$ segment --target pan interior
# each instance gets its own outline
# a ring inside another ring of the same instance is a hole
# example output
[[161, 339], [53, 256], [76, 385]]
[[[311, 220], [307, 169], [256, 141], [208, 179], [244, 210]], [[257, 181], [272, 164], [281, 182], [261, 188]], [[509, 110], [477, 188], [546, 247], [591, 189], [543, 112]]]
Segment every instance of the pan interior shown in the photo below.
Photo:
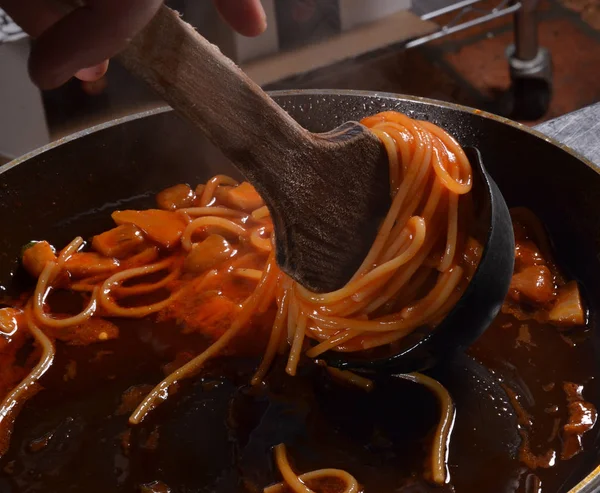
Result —
[[[32, 240], [47, 239], [55, 245], [65, 245], [78, 233], [85, 238], [110, 227], [110, 212], [119, 208], [153, 207], [155, 193], [175, 183], [200, 183], [219, 172], [236, 176], [238, 172], [211, 146], [170, 112], [155, 112], [120, 124], [88, 132], [75, 139], [31, 157], [16, 166], [0, 168], [0, 284], [6, 297], [29, 287], [27, 277], [16, 266], [21, 246]], [[232, 453], [223, 416], [226, 414], [225, 403], [239, 402], [251, 409], [254, 422], [271, 423], [288, 416], [281, 439], [295, 440], [302, 435], [306, 415], [286, 412], [273, 403], [273, 395], [250, 395], [232, 373], [225, 378], [216, 371], [190, 386], [187, 396], [165, 411], [177, 418], [164, 436], [170, 448], [162, 450], [161, 455], [148, 459], [146, 451], [131, 461], [118, 451], [118, 439], [124, 427], [122, 415], [101, 420], [95, 435], [82, 435], [98, 412], [110, 415], [106, 403], [120, 394], [124, 385], [156, 381], [156, 367], [124, 359], [114, 364], [131, 365], [128, 380], [94, 383], [102, 389], [94, 396], [104, 402], [81, 398], [82, 387], [74, 386], [63, 394], [40, 394], [23, 410], [23, 421], [37, 426], [16, 425], [15, 442], [23, 444], [1, 461], [0, 491], [53, 491], [54, 486], [67, 489], [68, 483], [51, 483], [56, 471], [83, 471], [71, 476], [83, 481], [85, 468], [92, 479], [88, 491], [129, 491], [133, 486], [130, 478], [142, 469], [163, 468], [164, 476], [198, 488], [198, 483], [214, 485], [219, 491], [236, 491], [240, 477], [221, 465], [229, 461]], [[600, 175], [574, 156], [531, 134], [487, 116], [437, 103], [380, 95], [354, 93], [279, 93], [277, 101], [310, 131], [326, 131], [348, 120], [390, 109], [428, 120], [453, 133], [463, 146], [473, 146], [481, 151], [487, 168], [511, 206], [528, 206], [546, 224], [560, 266], [583, 285], [590, 312], [590, 338], [576, 355], [586, 368], [593, 368], [591, 376], [598, 376], [596, 299], [600, 299]], [[457, 430], [478, 422], [481, 431], [481, 447], [487, 450], [513, 451], [519, 439], [506, 429], [514, 426], [514, 417], [496, 423], [493, 403], [505, 402], [505, 395], [492, 373], [478, 363], [483, 361], [488, 367], [507, 363], [517, 368], [528, 363], [509, 346], [498, 348], [499, 358], [477, 354], [447, 372], [447, 384], [459, 403], [464, 403], [464, 421], [457, 421]], [[341, 444], [325, 433], [297, 448], [299, 466], [334, 466], [343, 461], [340, 450], [354, 450], [366, 474], [393, 475], [396, 462], [377, 463], [349, 444]], [[372, 405], [356, 396], [339, 395], [337, 401], [331, 389], [313, 385], [310, 374], [293, 385], [306, 401], [323, 410], [316, 422], [328, 425], [341, 415], [340, 401], [355, 399], [357, 409], [370, 413], [382, 428], [389, 427], [389, 416], [377, 415]], [[555, 491], [567, 491], [598, 464], [597, 432], [586, 434], [586, 452], [548, 474]], [[421, 422], [423, 427], [435, 416], [424, 416], [420, 422], [414, 407], [399, 404], [412, 401], [426, 403], [428, 398], [417, 390], [397, 384], [382, 385], [387, 393], [378, 394], [372, 402], [385, 402], [390, 395], [404, 395], [392, 398], [389, 408], [407, 423]], [[33, 454], [25, 448], [34, 439], [51, 428], [66, 436], [82, 437], [70, 453], [60, 457], [50, 449], [42, 455]], [[495, 478], [492, 488], [482, 465], [479, 479], [468, 464], [451, 472], [457, 481], [487, 484], [485, 491], [509, 491], [516, 481], [527, 481], [527, 472], [514, 468], [512, 477]], [[256, 484], [264, 485], [274, 478], [270, 461], [257, 465], [252, 460], [266, 445], [245, 437], [242, 469], [254, 470]], [[549, 354], [541, 375], [560, 382], [580, 377], [572, 358], [561, 361]], [[395, 441], [413, 445], [404, 452], [394, 449], [395, 460], [405, 459], [407, 464], [418, 462], [420, 455], [411, 453], [417, 449], [419, 425], [413, 437], [402, 427], [388, 431]], [[372, 431], [361, 428], [359, 414], [350, 413], [349, 418], [337, 422], [338, 429], [353, 428], [358, 434]], [[467, 440], [458, 440], [449, 462], [476, 458], [468, 453]], [[600, 393], [596, 378], [586, 382], [586, 398], [599, 407]], [[198, 386], [217, 382], [212, 407], [206, 405]], [[143, 349], [136, 341], [146, 333], [134, 326], [126, 338], [131, 352]], [[198, 436], [209, 436], [215, 445], [209, 453], [202, 453], [195, 445]], [[508, 366], [504, 367], [503, 379], [515, 383], [521, 377]], [[32, 469], [41, 478], [26, 490], [23, 482]], [[489, 382], [490, 391], [484, 395], [467, 381]], [[18, 461], [15, 476], [5, 473], [12, 460]], [[63, 364], [78, 356], [66, 351]], [[151, 423], [136, 434], [152, 433]], [[267, 436], [273, 430], [252, 427]], [[90, 456], [76, 452], [91, 446]], [[253, 364], [242, 360], [227, 367]], [[184, 452], [173, 457], [163, 450]], [[195, 417], [201, 408], [206, 410], [199, 420]], [[292, 384], [273, 382], [283, 389]], [[152, 482], [152, 475], [137, 479]]]

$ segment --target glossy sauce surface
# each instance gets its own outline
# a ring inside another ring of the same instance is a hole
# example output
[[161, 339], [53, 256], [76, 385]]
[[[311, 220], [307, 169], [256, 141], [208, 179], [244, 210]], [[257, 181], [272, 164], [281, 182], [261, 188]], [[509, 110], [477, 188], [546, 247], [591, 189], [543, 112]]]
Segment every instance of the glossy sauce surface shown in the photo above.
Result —
[[[459, 356], [452, 365], [431, 372], [451, 392], [457, 411], [448, 460], [451, 484], [441, 488], [428, 484], [425, 463], [439, 415], [436, 399], [423, 387], [391, 377], [377, 378], [372, 393], [340, 385], [318, 366], [307, 362], [295, 378], [284, 374], [285, 361], [276, 362], [262, 386], [250, 387], [248, 382], [260, 358], [261, 337], [247, 338], [230, 355], [211, 362], [197, 379], [179, 385], [175, 394], [138, 427], [130, 428], [126, 418], [150, 387], [190, 356], [206, 348], [210, 339], [193, 331], [183, 331], [173, 317], [160, 321], [111, 319], [119, 330], [119, 338], [86, 346], [61, 345], [52, 368], [42, 379], [43, 390], [26, 404], [17, 420], [9, 452], [0, 461], [0, 492], [110, 491], [217, 491], [221, 492], [258, 491], [281, 480], [273, 461], [272, 447], [283, 442], [298, 473], [326, 467], [345, 469], [358, 479], [365, 492], [401, 491], [406, 492], [555, 492], [575, 482], [591, 468], [595, 430], [583, 435], [583, 451], [564, 461], [563, 428], [569, 420], [569, 382], [581, 387], [584, 401], [598, 406], [599, 394], [591, 335], [584, 326], [566, 331], [536, 320], [519, 320], [509, 313], [502, 313], [466, 356]], [[77, 312], [80, 303], [67, 296], [54, 296], [53, 311]], [[524, 453], [524, 436], [530, 444]], [[334, 492], [330, 485], [320, 491]]]

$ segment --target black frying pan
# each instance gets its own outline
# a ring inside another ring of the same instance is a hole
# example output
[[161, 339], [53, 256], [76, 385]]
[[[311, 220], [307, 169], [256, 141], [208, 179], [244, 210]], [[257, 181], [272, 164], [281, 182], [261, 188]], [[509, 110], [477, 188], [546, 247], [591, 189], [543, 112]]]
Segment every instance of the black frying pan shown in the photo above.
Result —
[[[32, 239], [47, 239], [59, 246], [71, 240], [75, 230], [85, 238], [110, 225], [110, 211], [117, 208], [152, 206], [154, 194], [169, 185], [183, 182], [198, 183], [217, 173], [237, 174], [233, 167], [210, 145], [171, 112], [161, 109], [124, 118], [66, 138], [0, 168], [0, 286], [15, 293], [22, 287], [24, 278], [17, 269], [20, 247]], [[600, 177], [598, 168], [526, 128], [491, 115], [461, 107], [422, 99], [356, 92], [314, 91], [274, 92], [275, 100], [310, 131], [326, 131], [345, 121], [354, 120], [384, 110], [398, 110], [414, 118], [429, 120], [441, 126], [457, 137], [462, 145], [478, 147], [484, 157], [485, 165], [501, 189], [509, 205], [530, 207], [548, 227], [560, 263], [585, 286], [587, 300], [592, 304], [590, 322], [596, 342], [598, 320], [594, 304], [600, 297]], [[598, 465], [598, 457], [594, 453], [579, 470], [574, 470], [569, 486], [574, 484]], [[599, 476], [577, 491], [590, 493], [600, 486]], [[88, 220], [100, 214], [105, 223]]]

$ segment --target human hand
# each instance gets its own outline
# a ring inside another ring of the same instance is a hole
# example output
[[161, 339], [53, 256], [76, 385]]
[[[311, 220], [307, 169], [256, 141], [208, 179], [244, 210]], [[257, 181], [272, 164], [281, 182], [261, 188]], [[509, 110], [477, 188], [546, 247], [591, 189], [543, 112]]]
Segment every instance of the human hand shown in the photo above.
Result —
[[[51, 89], [61, 85], [74, 76], [84, 81], [93, 81], [102, 77], [108, 68], [108, 59], [122, 51], [128, 43], [153, 17], [164, 0], [87, 0], [83, 6], [70, 9], [64, 7], [64, 0], [0, 0], [0, 7], [31, 36], [36, 39], [30, 56], [29, 69], [32, 80], [42, 89]], [[259, 0], [213, 0], [222, 17], [239, 33], [248, 36], [256, 36], [266, 29], [266, 16]], [[78, 0], [70, 0], [71, 4], [84, 4]]]

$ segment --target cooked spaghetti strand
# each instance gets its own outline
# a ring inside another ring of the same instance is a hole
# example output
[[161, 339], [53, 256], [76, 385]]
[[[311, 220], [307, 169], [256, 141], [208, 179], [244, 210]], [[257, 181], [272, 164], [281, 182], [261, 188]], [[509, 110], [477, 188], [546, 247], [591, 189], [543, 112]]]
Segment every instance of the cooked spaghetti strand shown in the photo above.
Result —
[[455, 416], [455, 411], [451, 396], [445, 388], [436, 380], [423, 374], [417, 373], [395, 375], [399, 378], [405, 379], [424, 386], [434, 393], [440, 405], [440, 419], [433, 440], [433, 444], [430, 463], [432, 479], [435, 484], [442, 485], [449, 482], [449, 474], [447, 466], [450, 438], [454, 424]]
[[[394, 343], [418, 329], [434, 328], [449, 313], [464, 291], [476, 269], [476, 254], [465, 255], [466, 246], [476, 243], [469, 228], [472, 222], [469, 192], [472, 187], [472, 171], [466, 155], [454, 139], [439, 127], [390, 110], [361, 120], [380, 139], [388, 154], [391, 206], [362, 265], [345, 286], [331, 293], [314, 293], [296, 283], [278, 268], [275, 262], [275, 236], [269, 210], [252, 186], [221, 174], [194, 189], [179, 186], [186, 196], [176, 197], [176, 210], [127, 211], [114, 217], [118, 227], [95, 238], [90, 247], [103, 253], [83, 254], [76, 263], [73, 257], [86, 243], [78, 236], [57, 255], [49, 243], [38, 247], [40, 259], [31, 258], [30, 267], [38, 281], [29, 307], [32, 335], [37, 328], [63, 328], [82, 326], [95, 317], [140, 318], [153, 315], [160, 321], [171, 319], [185, 332], [197, 331], [212, 339], [212, 344], [158, 383], [129, 418], [132, 425], [141, 422], [149, 412], [167, 398], [176, 383], [200, 373], [207, 361], [220, 355], [247, 336], [263, 341], [253, 332], [255, 325], [269, 323], [270, 333], [264, 335], [264, 355], [251, 381], [254, 386], [265, 378], [277, 355], [287, 353], [286, 373], [295, 375], [304, 357], [317, 358], [327, 351], [349, 352], [364, 351]], [[65, 289], [80, 294], [87, 304], [80, 313], [62, 318], [51, 314], [46, 299], [52, 289]], [[370, 390], [371, 382], [361, 376], [328, 367], [331, 377]], [[289, 487], [306, 488], [302, 481], [317, 477], [324, 469], [286, 480]], [[347, 481], [348, 491], [356, 491], [357, 484], [353, 477], [338, 471]]]
[[158, 405], [168, 393], [169, 388], [179, 380], [189, 378], [197, 374], [207, 360], [217, 355], [231, 342], [252, 316], [255, 307], [264, 292], [272, 282], [276, 282], [277, 273], [273, 256], [271, 256], [265, 269], [263, 277], [254, 293], [244, 303], [242, 309], [228, 330], [215, 342], [207, 349], [190, 361], [169, 375], [153, 389], [131, 415], [129, 419], [130, 424], [138, 424], [142, 421], [149, 411]]
[[55, 354], [55, 348], [52, 342], [48, 337], [35, 323], [30, 312], [30, 306], [26, 310], [28, 328], [36, 343], [41, 348], [42, 353], [37, 364], [25, 378], [5, 397], [0, 405], [0, 457], [4, 455], [8, 450], [9, 445], [15, 419], [23, 404], [36, 393], [40, 388], [38, 382], [41, 377], [49, 370], [53, 362]]
[[[334, 477], [341, 480], [345, 485], [345, 489], [339, 493], [359, 493], [359, 485], [355, 478], [346, 471], [338, 469], [322, 469], [303, 474], [299, 476], [293, 472], [288, 460], [285, 444], [280, 444], [274, 447], [276, 464], [283, 478], [286, 485], [295, 493], [316, 493], [306, 485], [306, 481], [316, 480], [328, 477]], [[263, 491], [276, 491], [271, 489], [266, 489]]]

